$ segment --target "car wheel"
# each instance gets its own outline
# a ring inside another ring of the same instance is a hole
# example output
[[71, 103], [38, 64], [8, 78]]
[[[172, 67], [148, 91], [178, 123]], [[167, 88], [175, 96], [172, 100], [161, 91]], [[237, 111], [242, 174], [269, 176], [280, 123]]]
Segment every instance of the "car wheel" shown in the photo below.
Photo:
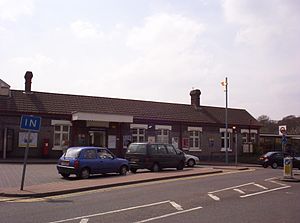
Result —
[[267, 168], [268, 166], [267, 162], [266, 164], [265, 162], [263, 165], [264, 168]]
[[87, 168], [83, 168], [80, 173], [80, 177], [83, 179], [88, 179], [90, 175], [90, 170]]
[[124, 165], [120, 167], [119, 174], [122, 175], [126, 175], [128, 170], [127, 168], [128, 167]]
[[137, 171], [137, 169], [133, 168], [131, 168], [130, 171], [135, 174]]
[[177, 167], [177, 170], [183, 170], [184, 166], [184, 162], [180, 162]]
[[194, 167], [195, 163], [196, 162], [192, 159], [189, 159], [187, 163], [187, 166], [192, 167]]
[[65, 173], [61, 173], [61, 175], [63, 178], [67, 178], [71, 175], [66, 173]]
[[154, 163], [152, 167], [152, 171], [155, 172], [156, 172], [160, 171], [160, 167], [158, 163]]
[[279, 165], [275, 162], [271, 164], [271, 167], [274, 169], [276, 169], [278, 166]]

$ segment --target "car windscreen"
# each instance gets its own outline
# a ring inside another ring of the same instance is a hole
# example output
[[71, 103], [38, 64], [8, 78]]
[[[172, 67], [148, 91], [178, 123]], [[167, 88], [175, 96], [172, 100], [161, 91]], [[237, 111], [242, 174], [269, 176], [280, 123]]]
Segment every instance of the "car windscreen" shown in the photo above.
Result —
[[267, 157], [271, 156], [277, 152], [268, 152], [263, 156]]
[[130, 144], [127, 151], [127, 154], [146, 154], [146, 146], [148, 145], [144, 144]]
[[69, 148], [64, 156], [64, 157], [69, 158], [77, 158], [79, 156], [80, 148]]

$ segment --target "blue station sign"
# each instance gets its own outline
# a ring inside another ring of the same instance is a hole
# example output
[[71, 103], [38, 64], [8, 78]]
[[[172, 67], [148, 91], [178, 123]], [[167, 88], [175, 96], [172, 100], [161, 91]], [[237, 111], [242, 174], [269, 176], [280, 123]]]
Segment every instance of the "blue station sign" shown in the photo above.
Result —
[[33, 131], [38, 131], [40, 130], [41, 122], [41, 117], [37, 116], [26, 115], [22, 115], [20, 125], [20, 129], [24, 130]]

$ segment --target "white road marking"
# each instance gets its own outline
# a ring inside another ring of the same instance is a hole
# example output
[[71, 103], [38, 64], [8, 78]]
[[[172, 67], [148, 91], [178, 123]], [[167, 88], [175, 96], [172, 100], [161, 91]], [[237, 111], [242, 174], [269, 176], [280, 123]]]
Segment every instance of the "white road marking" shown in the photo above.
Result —
[[182, 206], [173, 201], [170, 201], [170, 204], [176, 209], [180, 211], [184, 210], [183, 209]]
[[210, 193], [208, 194], [215, 193], [219, 192], [233, 189], [249, 185], [251, 185], [255, 184], [255, 182], [251, 182], [249, 183], [248, 183], [236, 186], [226, 188], [210, 192], [207, 193]]
[[245, 192], [239, 189], [236, 188], [232, 190], [239, 192], [241, 194], [247, 194]]
[[212, 198], [212, 199], [216, 201], [220, 201], [220, 198], [215, 195], [208, 193], [208, 196]]
[[165, 200], [167, 201], [164, 201], [153, 203], [137, 206], [135, 206], [127, 208], [117, 210], [113, 210], [111, 211], [98, 213], [89, 215], [76, 217], [67, 219], [61, 220], [50, 222], [48, 223], [58, 223], [71, 221], [85, 218], [89, 218], [98, 216], [102, 216], [104, 215], [116, 213], [132, 210], [142, 208], [153, 206], [154, 206], [166, 203], [170, 203], [170, 200]]
[[262, 185], [258, 184], [253, 184], [256, 186], [261, 188], [265, 190], [268, 190], [268, 188]]
[[268, 190], [258, 192], [250, 194], [242, 195], [239, 197], [243, 198], [252, 196], [259, 195], [265, 193], [279, 190], [284, 189], [291, 187], [292, 186], [283, 186], [285, 187], [281, 187]]
[[142, 220], [140, 221], [134, 222], [137, 223], [142, 223], [152, 221], [159, 219], [165, 218], [171, 216], [185, 213], [197, 210], [203, 208], [200, 206], [198, 207], [197, 207], [181, 211], [175, 212], [168, 214], [164, 215], [151, 218]]
[[85, 218], [81, 220], [80, 223], [88, 223], [89, 219]]
[[278, 181], [269, 180], [269, 182], [271, 182], [275, 184], [277, 184], [281, 186], [288, 186], [286, 184], [277, 182]]
[[273, 178], [268, 178], [264, 180], [267, 181], [278, 179], [276, 178], [278, 177], [271, 177]]

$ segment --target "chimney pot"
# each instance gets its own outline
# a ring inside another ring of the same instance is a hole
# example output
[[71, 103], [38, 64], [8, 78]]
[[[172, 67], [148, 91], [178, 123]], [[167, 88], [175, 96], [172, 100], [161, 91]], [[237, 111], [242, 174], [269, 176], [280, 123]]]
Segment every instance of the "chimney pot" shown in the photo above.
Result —
[[31, 86], [33, 75], [31, 71], [27, 71], [25, 74], [24, 79], [25, 77], [25, 92], [31, 92]]
[[191, 105], [192, 105], [196, 108], [200, 108], [200, 99], [201, 91], [198, 89], [194, 89], [196, 90], [192, 90], [190, 93], [191, 99]]

